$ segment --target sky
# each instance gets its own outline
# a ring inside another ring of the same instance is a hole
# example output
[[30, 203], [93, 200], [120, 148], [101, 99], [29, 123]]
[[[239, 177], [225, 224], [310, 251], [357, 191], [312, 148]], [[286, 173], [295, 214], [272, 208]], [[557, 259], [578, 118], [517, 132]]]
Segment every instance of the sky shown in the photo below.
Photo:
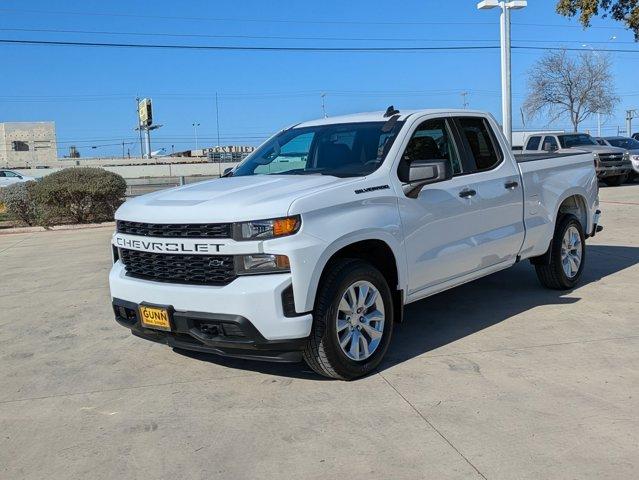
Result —
[[[196, 127], [199, 147], [217, 145], [216, 92], [218, 101], [220, 144], [257, 144], [284, 126], [322, 116], [322, 92], [327, 116], [384, 109], [391, 104], [400, 109], [437, 108], [462, 108], [464, 97], [472, 109], [488, 110], [501, 120], [499, 49], [403, 52], [184, 50], [0, 44], [3, 69], [0, 75], [0, 121], [55, 121], [60, 157], [68, 153], [69, 146], [76, 145], [83, 157], [122, 155], [122, 141], [133, 156], [139, 154], [135, 97], [152, 97], [155, 123], [164, 125], [153, 133], [153, 150], [178, 151], [195, 148]], [[402, 47], [499, 46], [499, 11], [478, 11], [474, 0], [406, 0], [399, 2], [374, 0], [270, 1], [146, 1], [126, 0], [96, 1], [0, 0], [0, 39], [142, 44], [277, 47]], [[614, 115], [604, 120], [603, 134], [612, 135], [625, 128], [625, 109], [639, 107], [639, 48], [630, 32], [612, 20], [596, 19], [588, 30], [554, 12], [555, 0], [529, 0], [528, 8], [512, 12], [513, 46], [557, 48], [634, 50], [638, 53], [610, 53], [614, 72], [612, 80], [621, 99]], [[525, 98], [527, 73], [545, 50], [512, 50], [513, 128], [523, 128], [520, 108]], [[567, 120], [548, 124], [544, 117], [526, 120], [526, 128], [570, 128]], [[591, 118], [581, 128], [596, 133], [596, 118]]]

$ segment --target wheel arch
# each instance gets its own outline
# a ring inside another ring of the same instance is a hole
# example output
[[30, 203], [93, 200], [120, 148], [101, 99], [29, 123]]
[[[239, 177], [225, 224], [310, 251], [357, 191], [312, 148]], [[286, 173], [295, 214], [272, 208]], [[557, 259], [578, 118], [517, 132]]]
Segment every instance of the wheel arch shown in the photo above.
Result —
[[396, 321], [401, 319], [401, 312], [403, 305], [403, 293], [406, 284], [404, 260], [397, 240], [391, 235], [384, 232], [376, 232], [375, 236], [369, 232], [356, 235], [348, 235], [332, 243], [323, 253], [315, 268], [310, 281], [305, 304], [308, 311], [313, 310], [317, 292], [323, 277], [333, 261], [345, 258], [357, 258], [371, 263], [384, 275], [393, 294]]
[[554, 215], [552, 226], [552, 234], [549, 239], [547, 248], [544, 254], [535, 257], [531, 257], [530, 260], [533, 265], [548, 265], [550, 262], [551, 249], [554, 236], [560, 217], [565, 214], [571, 214], [576, 216], [582, 226], [583, 230], [586, 235], [592, 227], [591, 224], [590, 211], [587, 203], [585, 193], [578, 191], [569, 191], [558, 201]]

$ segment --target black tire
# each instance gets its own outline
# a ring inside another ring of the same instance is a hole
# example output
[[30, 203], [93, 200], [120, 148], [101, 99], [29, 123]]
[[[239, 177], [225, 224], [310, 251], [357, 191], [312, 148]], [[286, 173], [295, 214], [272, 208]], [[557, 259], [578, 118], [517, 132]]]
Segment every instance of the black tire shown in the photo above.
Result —
[[603, 180], [606, 185], [611, 186], [619, 186], [626, 182], [627, 176], [628, 175], [617, 175], [619, 176], [607, 177], [603, 179]]
[[[579, 281], [582, 274], [586, 259], [586, 250], [585, 237], [581, 223], [576, 216], [569, 214], [565, 214], [559, 218], [550, 247], [550, 264], [535, 265], [536, 273], [541, 284], [546, 288], [558, 290], [566, 290], [574, 288]], [[562, 265], [562, 243], [565, 233], [571, 226], [575, 227], [579, 233], [581, 244], [581, 262], [577, 272], [573, 277], [569, 277], [565, 272]]]
[[[322, 280], [317, 293], [313, 315], [313, 325], [310, 337], [303, 354], [306, 362], [316, 373], [333, 379], [350, 380], [367, 375], [378, 366], [386, 352], [390, 343], [393, 329], [393, 302], [390, 289], [384, 276], [369, 263], [356, 259], [341, 259], [332, 264]], [[342, 296], [349, 287], [360, 280], [370, 282], [378, 291], [384, 305], [384, 322], [381, 339], [370, 357], [364, 360], [356, 361], [347, 356], [339, 345], [336, 321], [338, 309]]]

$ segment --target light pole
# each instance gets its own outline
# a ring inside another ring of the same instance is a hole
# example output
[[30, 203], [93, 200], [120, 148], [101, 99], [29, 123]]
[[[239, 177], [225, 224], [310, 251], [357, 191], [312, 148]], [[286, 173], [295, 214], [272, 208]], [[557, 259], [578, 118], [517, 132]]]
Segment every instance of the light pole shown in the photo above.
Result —
[[511, 33], [510, 10], [515, 9], [523, 9], [528, 5], [526, 0], [501, 1], [495, 0], [483, 0], [476, 5], [479, 10], [501, 8], [500, 29], [501, 59], [502, 101], [503, 132], [509, 142], [512, 146], [512, 103], [511, 80]]
[[191, 125], [194, 127], [195, 139], [195, 150], [198, 150], [198, 136], [197, 129], [200, 125], [200, 123], [195, 122]]

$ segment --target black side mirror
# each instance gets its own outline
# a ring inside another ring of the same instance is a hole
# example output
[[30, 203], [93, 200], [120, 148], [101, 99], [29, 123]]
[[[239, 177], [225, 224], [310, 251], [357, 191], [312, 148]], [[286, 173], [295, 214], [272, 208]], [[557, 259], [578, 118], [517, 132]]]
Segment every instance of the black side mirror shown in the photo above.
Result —
[[406, 186], [406, 195], [411, 198], [416, 198], [423, 187], [427, 185], [447, 180], [453, 177], [452, 170], [450, 162], [446, 160], [417, 160], [410, 163], [409, 176], [409, 182]]
[[224, 169], [222, 177], [225, 177], [229, 175], [233, 169], [232, 167], [229, 167]]

